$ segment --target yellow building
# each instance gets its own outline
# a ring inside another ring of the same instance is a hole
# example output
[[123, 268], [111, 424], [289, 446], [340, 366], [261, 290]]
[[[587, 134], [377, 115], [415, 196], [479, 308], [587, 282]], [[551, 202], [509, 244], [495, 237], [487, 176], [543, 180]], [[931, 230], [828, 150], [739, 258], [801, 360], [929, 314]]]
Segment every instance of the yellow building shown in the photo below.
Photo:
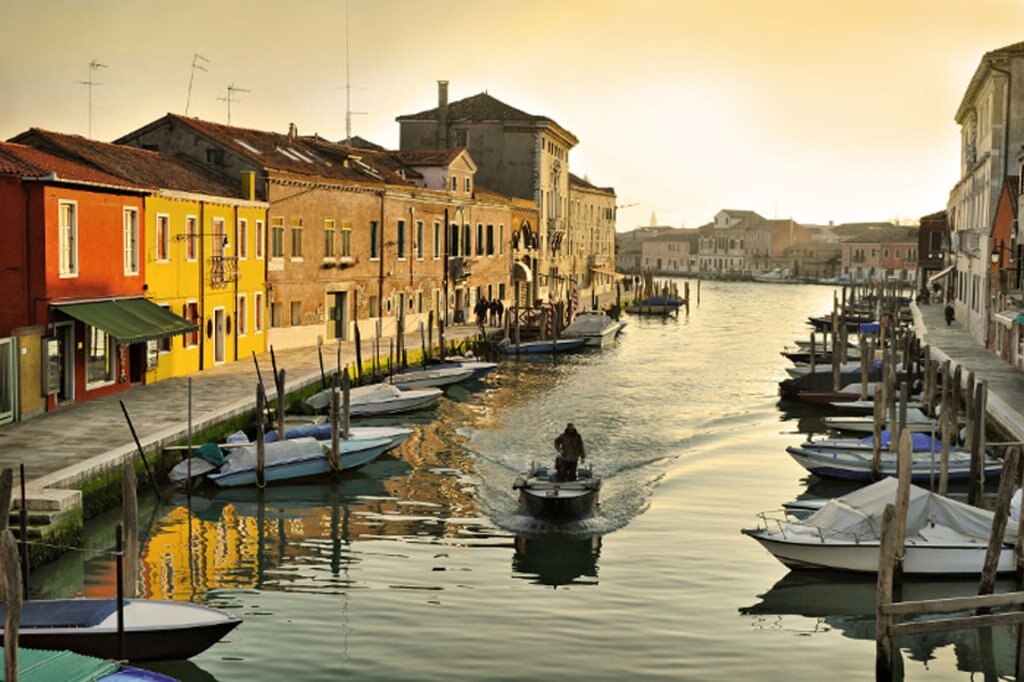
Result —
[[250, 357], [252, 352], [261, 353], [266, 349], [266, 302], [264, 241], [267, 203], [226, 196], [213, 196], [163, 189], [146, 198], [146, 271], [147, 297], [199, 326], [198, 332], [156, 342], [150, 349], [147, 382], [190, 373], [220, 364]]
[[199, 371], [226, 362], [246, 359], [266, 349], [266, 303], [265, 231], [268, 202], [256, 201], [253, 173], [241, 173], [236, 180], [219, 175], [190, 160], [152, 150], [116, 145], [34, 128], [18, 136], [18, 141], [92, 166], [151, 190], [144, 203], [143, 267], [145, 298], [198, 325], [199, 331], [148, 343], [144, 379], [146, 383]]

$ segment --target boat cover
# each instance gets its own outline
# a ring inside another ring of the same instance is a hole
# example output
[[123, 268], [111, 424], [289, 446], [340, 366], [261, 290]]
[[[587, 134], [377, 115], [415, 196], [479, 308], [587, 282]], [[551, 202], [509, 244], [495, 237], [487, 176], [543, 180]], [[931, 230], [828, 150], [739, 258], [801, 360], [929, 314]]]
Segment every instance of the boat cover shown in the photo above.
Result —
[[578, 315], [575, 320], [564, 329], [562, 333], [565, 336], [578, 336], [599, 335], [607, 328], [616, 324], [613, 320], [605, 314], [600, 312], [595, 313], [589, 312]]
[[[928, 433], [921, 433], [911, 433], [913, 451], [937, 452], [941, 451], [942, 445], [940, 440], [936, 438], [932, 438]], [[892, 434], [888, 429], [881, 432], [881, 446], [887, 449], [890, 445]], [[873, 435], [859, 440], [859, 442], [870, 445], [873, 443]]]
[[350, 389], [350, 405], [387, 400], [396, 397], [400, 397], [404, 395], [402, 391], [394, 385], [386, 383], [378, 383]]
[[[113, 599], [61, 599], [57, 600], [30, 600], [23, 602], [20, 623], [21, 628], [64, 628], [71, 627], [86, 628], [96, 626], [117, 610], [117, 602]], [[6, 604], [0, 604], [0, 621], [4, 620], [6, 613]]]
[[[18, 679], [22, 682], [50, 682], [57, 680], [64, 682], [92, 682], [116, 672], [119, 668], [118, 664], [102, 659], [66, 651], [55, 651], [18, 648]], [[5, 652], [0, 648], [0, 664], [2, 664]], [[4, 679], [2, 666], [0, 668], [0, 680]]]
[[[897, 478], [886, 478], [842, 497], [831, 499], [819, 510], [802, 521], [783, 524], [786, 535], [802, 535], [819, 542], [822, 533], [829, 539], [850, 541], [854, 539], [879, 541], [881, 534], [882, 516], [886, 505], [894, 502], [898, 483]], [[927, 535], [935, 528], [940, 526], [982, 543], [987, 543], [992, 529], [993, 513], [930, 492], [926, 489], [911, 484], [906, 523], [906, 535], [908, 542], [923, 531]], [[1008, 520], [1003, 542], [1016, 543], [1017, 523]]]
[[[298, 458], [324, 455], [324, 448], [320, 442], [312, 438], [298, 438], [265, 444], [265, 464], [269, 465], [279, 462]], [[254, 445], [248, 447], [240, 448], [230, 454], [218, 473], [222, 474], [242, 469], [255, 468], [257, 461], [257, 449]]]

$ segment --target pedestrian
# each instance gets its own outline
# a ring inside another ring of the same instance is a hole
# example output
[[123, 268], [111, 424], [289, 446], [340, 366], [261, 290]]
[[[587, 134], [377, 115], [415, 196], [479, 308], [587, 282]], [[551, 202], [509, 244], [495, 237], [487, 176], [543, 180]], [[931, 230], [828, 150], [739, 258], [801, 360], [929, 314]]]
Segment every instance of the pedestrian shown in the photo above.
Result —
[[497, 309], [497, 324], [499, 327], [503, 326], [504, 310], [504, 303], [500, 300], [496, 300], [495, 304]]
[[485, 327], [488, 304], [485, 298], [481, 297], [474, 308], [474, 312], [477, 319], [477, 325], [483, 333]]
[[585, 453], [583, 441], [581, 436], [572, 423], [568, 423], [563, 433], [556, 437], [554, 442], [555, 448], [558, 453], [556, 457], [556, 477], [561, 481], [576, 481], [578, 463], [585, 460]]
[[944, 310], [944, 315], [947, 326], [950, 326], [952, 322], [955, 318], [955, 310], [953, 306], [952, 302], [948, 302]]

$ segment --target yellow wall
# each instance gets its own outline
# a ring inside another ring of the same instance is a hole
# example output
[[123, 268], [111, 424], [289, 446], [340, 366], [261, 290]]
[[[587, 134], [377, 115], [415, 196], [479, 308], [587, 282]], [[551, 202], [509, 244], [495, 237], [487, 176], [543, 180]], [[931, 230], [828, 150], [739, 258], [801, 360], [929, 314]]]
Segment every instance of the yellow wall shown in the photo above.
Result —
[[[220, 202], [166, 196], [158, 193], [146, 198], [146, 271], [147, 297], [156, 304], [168, 306], [174, 314], [187, 318], [186, 310], [189, 303], [195, 303], [198, 310], [199, 340], [192, 346], [188, 336], [175, 336], [169, 342], [169, 349], [160, 351], [157, 369], [147, 372], [146, 383], [194, 372], [221, 364], [216, 357], [216, 310], [222, 308], [224, 329], [223, 362], [247, 359], [253, 351], [260, 353], [266, 348], [266, 329], [256, 332], [254, 308], [257, 292], [261, 293], [266, 304], [264, 259], [256, 259], [256, 221], [266, 223], [266, 208], [242, 206], [228, 199]], [[158, 261], [157, 221], [160, 216], [167, 216], [170, 226], [167, 257]], [[222, 250], [225, 259], [220, 269], [216, 269], [212, 260], [223, 240], [215, 237], [215, 225], [221, 221], [227, 241]], [[195, 260], [187, 260], [187, 218], [195, 217]], [[245, 296], [245, 335], [236, 339], [238, 294]], [[239, 254], [237, 227], [244, 219], [247, 249], [245, 259]], [[237, 258], [237, 282], [233, 274]]]

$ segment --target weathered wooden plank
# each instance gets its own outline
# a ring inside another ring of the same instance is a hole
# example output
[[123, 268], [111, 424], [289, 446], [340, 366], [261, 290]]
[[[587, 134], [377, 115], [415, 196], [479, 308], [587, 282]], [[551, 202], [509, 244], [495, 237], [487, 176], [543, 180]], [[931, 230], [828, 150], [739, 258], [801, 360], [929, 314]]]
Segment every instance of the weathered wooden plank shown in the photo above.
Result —
[[1024, 622], [1024, 612], [1016, 611], [1004, 613], [966, 616], [957, 618], [941, 619], [893, 624], [890, 629], [891, 634], [894, 638], [951, 631], [955, 630], [1012, 625], [1018, 623]]
[[1024, 605], [1024, 591], [1017, 591], [994, 594], [944, 598], [907, 602], [896, 602], [884, 607], [885, 614], [895, 616], [911, 616], [932, 614], [949, 613], [960, 611], [971, 611], [981, 608], [994, 609]]
[[893, 665], [892, 617], [886, 610], [892, 606], [893, 586], [893, 567], [896, 549], [896, 514], [894, 505], [888, 504], [883, 511], [876, 591], [876, 680], [883, 680], [887, 681], [892, 679]]

